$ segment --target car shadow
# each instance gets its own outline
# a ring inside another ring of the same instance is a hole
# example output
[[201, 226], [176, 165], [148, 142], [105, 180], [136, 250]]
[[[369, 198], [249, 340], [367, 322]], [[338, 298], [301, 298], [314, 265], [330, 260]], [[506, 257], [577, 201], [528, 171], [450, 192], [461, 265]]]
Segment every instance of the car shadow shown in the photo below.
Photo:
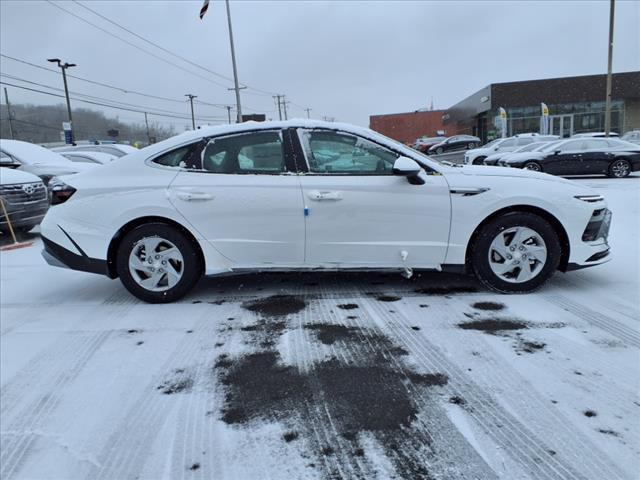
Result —
[[397, 272], [308, 272], [282, 273], [254, 272], [246, 274], [232, 274], [224, 276], [204, 277], [186, 298], [186, 301], [205, 301], [213, 299], [230, 299], [254, 296], [285, 294], [315, 295], [322, 297], [377, 295], [389, 294], [411, 296], [426, 294], [437, 295], [448, 295], [462, 293], [482, 292], [487, 290], [472, 276], [428, 271], [415, 273], [409, 280]]

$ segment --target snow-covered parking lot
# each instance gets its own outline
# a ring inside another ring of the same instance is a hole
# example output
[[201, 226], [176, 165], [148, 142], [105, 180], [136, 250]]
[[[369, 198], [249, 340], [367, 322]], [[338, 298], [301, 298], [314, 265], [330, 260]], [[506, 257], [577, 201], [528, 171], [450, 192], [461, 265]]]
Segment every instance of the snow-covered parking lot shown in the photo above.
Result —
[[468, 277], [428, 274], [407, 281], [399, 275], [361, 274], [254, 275], [202, 280], [194, 292], [178, 303], [154, 306], [138, 302], [115, 280], [46, 266], [40, 255], [41, 244], [1, 253], [1, 443], [0, 478], [211, 479], [393, 478], [410, 479], [635, 479], [640, 469], [640, 176], [624, 179], [579, 179], [606, 196], [614, 216], [610, 237], [614, 260], [602, 266], [556, 276], [535, 294], [506, 296], [489, 293]]

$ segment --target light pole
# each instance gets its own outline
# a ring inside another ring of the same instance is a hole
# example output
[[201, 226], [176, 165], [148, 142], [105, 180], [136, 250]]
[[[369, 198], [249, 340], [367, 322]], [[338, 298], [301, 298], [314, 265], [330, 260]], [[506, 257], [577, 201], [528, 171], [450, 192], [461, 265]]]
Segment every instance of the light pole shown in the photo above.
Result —
[[61, 68], [62, 72], [65, 94], [67, 106], [68, 115], [69, 123], [71, 127], [71, 143], [74, 144], [73, 126], [71, 109], [68, 89], [66, 75], [66, 69], [77, 66], [76, 64], [64, 62], [57, 58], [52, 59], [48, 59], [47, 58], [48, 62], [55, 63]]
[[197, 98], [197, 96], [190, 94], [186, 94], [185, 96], [189, 98], [191, 106], [192, 127], [193, 131], [194, 130], [196, 129], [195, 124], [194, 112], [193, 101], [194, 98]]

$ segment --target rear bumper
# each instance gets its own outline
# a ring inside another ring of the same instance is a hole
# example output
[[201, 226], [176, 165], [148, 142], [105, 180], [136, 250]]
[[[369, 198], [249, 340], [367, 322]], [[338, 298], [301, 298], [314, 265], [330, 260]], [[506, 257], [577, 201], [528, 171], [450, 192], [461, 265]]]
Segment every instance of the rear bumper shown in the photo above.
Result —
[[44, 246], [42, 256], [49, 265], [97, 274], [108, 275], [107, 261], [89, 257], [81, 250], [81, 254], [76, 254], [43, 236], [42, 239]]

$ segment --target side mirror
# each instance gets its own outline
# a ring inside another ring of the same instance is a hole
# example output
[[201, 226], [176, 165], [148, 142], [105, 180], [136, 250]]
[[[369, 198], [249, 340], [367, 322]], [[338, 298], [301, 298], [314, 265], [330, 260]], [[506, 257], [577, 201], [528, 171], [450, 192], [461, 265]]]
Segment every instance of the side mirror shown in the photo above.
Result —
[[560, 150], [556, 150], [554, 152], [553, 151], [554, 155], [557, 155], [561, 153], [561, 152]]
[[393, 171], [394, 175], [407, 177], [406, 178], [409, 184], [416, 185], [421, 185], [425, 184], [425, 180], [419, 174], [423, 168], [414, 160], [407, 157], [401, 156], [394, 162]]

